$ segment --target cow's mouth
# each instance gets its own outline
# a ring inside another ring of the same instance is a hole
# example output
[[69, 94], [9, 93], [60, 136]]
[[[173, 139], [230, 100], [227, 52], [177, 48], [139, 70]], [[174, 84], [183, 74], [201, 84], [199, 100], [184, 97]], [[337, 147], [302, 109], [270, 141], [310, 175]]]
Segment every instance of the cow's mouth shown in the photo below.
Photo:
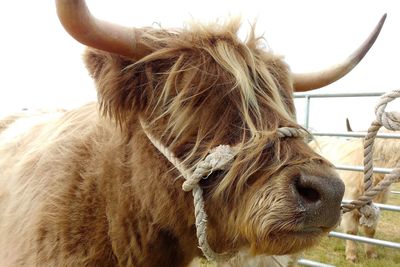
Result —
[[259, 243], [252, 246], [254, 254], [272, 254], [276, 255], [291, 254], [299, 252], [309, 248], [317, 244], [321, 238], [327, 234], [331, 230], [326, 228], [320, 227], [307, 227], [298, 230], [282, 231], [273, 234], [268, 236], [268, 245]]
[[330, 230], [324, 227], [307, 227], [300, 230], [291, 232], [291, 234], [298, 235], [323, 234], [328, 232]]

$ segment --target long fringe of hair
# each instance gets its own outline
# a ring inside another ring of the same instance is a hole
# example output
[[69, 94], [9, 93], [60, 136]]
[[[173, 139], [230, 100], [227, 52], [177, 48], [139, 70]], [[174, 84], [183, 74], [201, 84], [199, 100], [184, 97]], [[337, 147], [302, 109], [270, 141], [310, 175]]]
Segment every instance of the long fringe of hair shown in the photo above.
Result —
[[167, 146], [179, 156], [188, 167], [192, 167], [205, 156], [210, 149], [220, 144], [227, 144], [239, 147], [240, 151], [232, 166], [214, 191], [215, 196], [234, 189], [237, 195], [252, 175], [259, 171], [265, 160], [265, 151], [268, 146], [272, 151], [269, 169], [277, 171], [285, 162], [284, 156], [286, 152], [280, 153], [282, 147], [276, 136], [277, 128], [283, 126], [299, 127], [294, 120], [291, 82], [288, 68], [281, 58], [265, 51], [262, 47], [263, 38], [255, 36], [254, 27], [244, 43], [237, 36], [240, 25], [240, 19], [232, 19], [222, 24], [214, 23], [207, 25], [195, 23], [184, 30], [145, 29], [141, 41], [153, 51], [142, 59], [126, 66], [121, 75], [134, 75], [118, 90], [126, 90], [125, 97], [116, 104], [109, 101], [110, 97], [103, 93], [101, 104], [103, 112], [117, 119], [120, 124], [129, 119], [126, 110], [133, 114], [139, 112], [147, 122], [152, 132]]

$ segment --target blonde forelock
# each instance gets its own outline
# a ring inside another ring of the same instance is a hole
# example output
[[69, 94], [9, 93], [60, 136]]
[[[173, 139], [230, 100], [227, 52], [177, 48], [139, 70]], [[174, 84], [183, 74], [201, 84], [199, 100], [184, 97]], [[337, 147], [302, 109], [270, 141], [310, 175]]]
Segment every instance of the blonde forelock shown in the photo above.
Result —
[[[281, 58], [263, 50], [262, 45], [263, 38], [256, 37], [253, 26], [245, 43], [237, 36], [241, 24], [239, 19], [232, 19], [225, 23], [214, 23], [208, 24], [192, 23], [187, 28], [180, 30], [150, 29], [145, 30], [142, 37], [144, 43], [154, 51], [142, 59], [127, 67], [125, 71], [141, 71], [146, 83], [140, 88], [145, 88], [145, 97], [146, 106], [142, 113], [152, 131], [190, 167], [205, 156], [210, 149], [222, 143], [240, 147], [246, 154], [239, 155], [232, 168], [233, 172], [227, 172], [222, 188], [228, 188], [237, 177], [234, 175], [240, 173], [243, 186], [247, 179], [259, 169], [261, 156], [266, 147], [276, 136], [276, 129], [281, 126], [298, 127], [291, 112], [292, 108], [290, 103], [291, 91], [290, 77], [288, 68]], [[286, 93], [286, 100], [281, 96]], [[241, 171], [237, 168], [247, 168]]]

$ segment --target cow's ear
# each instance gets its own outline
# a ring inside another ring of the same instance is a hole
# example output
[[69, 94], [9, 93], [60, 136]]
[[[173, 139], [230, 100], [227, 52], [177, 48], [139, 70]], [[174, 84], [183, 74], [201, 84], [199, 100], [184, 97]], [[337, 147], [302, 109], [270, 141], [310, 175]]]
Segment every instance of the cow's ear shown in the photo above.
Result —
[[90, 75], [96, 80], [99, 76], [103, 68], [109, 57], [107, 54], [97, 50], [91, 49], [88, 48], [85, 52], [83, 56], [84, 60], [85, 63]]
[[134, 62], [134, 61], [122, 56], [89, 48], [85, 51], [84, 58], [86, 66], [96, 85], [98, 93], [98, 99], [103, 113], [115, 119], [120, 123], [127, 121], [140, 111], [142, 105], [140, 100], [142, 92], [141, 87], [141, 83], [143, 82], [143, 74], [129, 68]]
[[119, 74], [124, 68], [134, 63], [134, 61], [129, 59], [125, 57], [95, 49], [91, 48], [87, 48], [83, 56], [83, 58], [90, 75], [94, 78], [97, 83], [97, 79], [102, 79], [107, 78], [115, 74]]

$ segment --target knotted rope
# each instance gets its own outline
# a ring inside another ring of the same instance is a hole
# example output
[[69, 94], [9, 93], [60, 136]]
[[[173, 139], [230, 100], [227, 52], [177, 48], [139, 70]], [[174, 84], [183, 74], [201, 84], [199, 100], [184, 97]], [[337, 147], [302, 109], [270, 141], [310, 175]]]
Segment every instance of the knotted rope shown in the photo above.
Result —
[[364, 141], [364, 194], [358, 199], [346, 204], [341, 205], [343, 213], [349, 212], [355, 209], [359, 209], [362, 216], [360, 219], [360, 223], [367, 226], [371, 226], [375, 224], [379, 216], [379, 209], [373, 205], [372, 200], [375, 197], [380, 193], [385, 190], [393, 183], [400, 181], [400, 168], [396, 167], [390, 174], [385, 175], [384, 179], [375, 186], [373, 186], [373, 147], [374, 141], [379, 129], [383, 126], [387, 129], [395, 131], [400, 130], [400, 112], [385, 112], [387, 104], [400, 96], [400, 89], [382, 95], [375, 109], [376, 120], [372, 122]]
[[[204, 256], [210, 261], [226, 261], [234, 255], [228, 254], [219, 254], [213, 251], [207, 240], [207, 215], [204, 209], [203, 189], [199, 185], [200, 180], [207, 177], [213, 172], [217, 170], [225, 170], [229, 168], [234, 158], [238, 152], [237, 148], [226, 145], [220, 145], [210, 151], [206, 158], [199, 162], [195, 167], [194, 171], [192, 172], [185, 168], [180, 160], [174, 155], [172, 151], [167, 148], [148, 131], [145, 123], [141, 119], [140, 122], [144, 132], [153, 145], [168, 159], [181, 174], [185, 180], [181, 188], [186, 192], [191, 191], [194, 199], [196, 234], [198, 239], [199, 247], [202, 251]], [[287, 127], [283, 127], [277, 129], [277, 135], [279, 138], [288, 137], [302, 137], [307, 135], [306, 130]]]

